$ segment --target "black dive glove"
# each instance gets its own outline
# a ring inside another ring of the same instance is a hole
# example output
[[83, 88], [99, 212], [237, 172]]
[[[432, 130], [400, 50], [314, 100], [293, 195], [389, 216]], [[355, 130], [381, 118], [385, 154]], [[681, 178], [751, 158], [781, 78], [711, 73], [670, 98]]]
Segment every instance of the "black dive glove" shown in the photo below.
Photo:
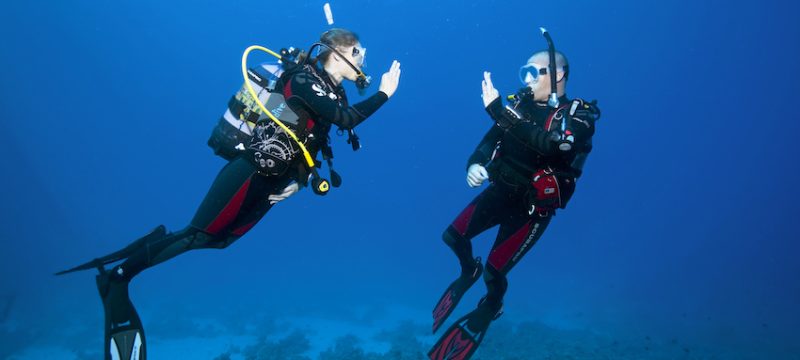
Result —
[[511, 128], [522, 120], [522, 116], [515, 110], [508, 106], [503, 107], [502, 101], [499, 97], [486, 107], [486, 111], [499, 127], [506, 129]]

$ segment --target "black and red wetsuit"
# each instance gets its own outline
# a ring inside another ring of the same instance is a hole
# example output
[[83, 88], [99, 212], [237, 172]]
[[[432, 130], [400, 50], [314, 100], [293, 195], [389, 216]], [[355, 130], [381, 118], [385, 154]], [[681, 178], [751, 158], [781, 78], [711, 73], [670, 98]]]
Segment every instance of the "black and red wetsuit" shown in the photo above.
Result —
[[[591, 138], [594, 132], [594, 117], [578, 114], [570, 117], [570, 131], [574, 136], [574, 144], [571, 151], [561, 151], [558, 147], [560, 121], [555, 110], [542, 103], [535, 103], [530, 95], [523, 94], [511, 109], [504, 108], [499, 98], [486, 108], [495, 123], [484, 137], [466, 165], [478, 164], [486, 166], [491, 183], [464, 209], [444, 232], [443, 239], [458, 257], [462, 267], [462, 274], [472, 273], [476, 265], [473, 258], [471, 240], [482, 232], [499, 224], [499, 231], [486, 263], [484, 277], [487, 287], [486, 304], [499, 309], [507, 287], [506, 276], [543, 234], [555, 213], [555, 208], [530, 214], [531, 202], [532, 180], [536, 172], [545, 168], [553, 169], [562, 176], [570, 177], [573, 182], [580, 174], [583, 161], [591, 149]], [[561, 114], [565, 114], [572, 102], [566, 98], [561, 97]]]
[[[131, 255], [112, 272], [117, 280], [128, 281], [141, 271], [191, 249], [206, 248], [225, 248], [250, 230], [273, 206], [268, 199], [268, 195], [280, 193], [291, 182], [305, 183], [308, 173], [296, 144], [286, 141], [282, 144], [293, 151], [289, 169], [281, 174], [269, 174], [259, 161], [261, 155], [273, 148], [275, 143], [264, 144], [265, 140], [275, 140], [274, 125], [268, 122], [256, 127], [252, 141], [247, 150], [235, 157], [220, 171], [189, 225], [181, 231], [171, 233], [146, 243]], [[334, 124], [343, 129], [351, 129], [365, 120], [387, 101], [387, 95], [380, 91], [360, 103], [349, 107], [343, 87], [332, 82], [328, 74], [316, 66], [307, 65], [283, 74], [276, 89], [282, 89], [287, 105], [299, 116], [299, 126], [294, 130], [313, 156], [327, 144], [329, 131]], [[264, 130], [272, 126], [272, 132]]]

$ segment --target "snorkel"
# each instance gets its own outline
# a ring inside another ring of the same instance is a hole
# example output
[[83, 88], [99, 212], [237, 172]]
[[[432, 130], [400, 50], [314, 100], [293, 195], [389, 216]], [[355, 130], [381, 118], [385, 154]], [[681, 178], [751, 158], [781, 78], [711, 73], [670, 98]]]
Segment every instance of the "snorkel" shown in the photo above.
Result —
[[558, 99], [557, 88], [556, 63], [556, 53], [553, 41], [548, 31], [544, 27], [540, 27], [540, 31], [545, 38], [548, 44], [548, 50], [549, 58], [548, 71], [550, 76], [551, 84], [551, 93], [548, 99], [547, 103], [549, 107], [554, 108], [558, 108], [560, 104]]
[[[557, 88], [556, 59], [556, 52], [554, 44], [548, 31], [544, 27], [540, 27], [540, 31], [545, 38], [548, 44], [548, 51], [549, 59], [548, 70], [551, 82], [551, 93], [546, 104], [553, 109], [558, 109], [560, 104], [558, 97]], [[560, 151], [567, 152], [572, 150], [574, 141], [574, 137], [569, 129], [567, 129], [567, 123], [566, 119], [562, 117], [561, 124], [561, 130], [558, 142], [558, 148]], [[565, 70], [564, 68], [565, 74], [566, 77], [566, 67]]]

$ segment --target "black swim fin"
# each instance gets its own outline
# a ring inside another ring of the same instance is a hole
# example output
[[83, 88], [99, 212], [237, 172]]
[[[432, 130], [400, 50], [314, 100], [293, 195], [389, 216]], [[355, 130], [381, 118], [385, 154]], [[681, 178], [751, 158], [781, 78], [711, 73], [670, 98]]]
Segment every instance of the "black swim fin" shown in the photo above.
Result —
[[113, 280], [114, 275], [100, 268], [101, 272], [96, 278], [97, 285], [103, 304], [105, 316], [104, 360], [146, 360], [146, 350], [144, 330], [139, 317], [128, 295], [128, 281]]
[[94, 259], [88, 262], [67, 270], [61, 271], [54, 274], [57, 275], [61, 275], [77, 271], [87, 270], [101, 267], [104, 265], [118, 261], [127, 258], [136, 250], [148, 242], [154, 241], [163, 237], [166, 235], [166, 229], [164, 225], [159, 225], [148, 234], [136, 240], [124, 248], [120, 250], [102, 257]]
[[475, 270], [470, 274], [463, 274], [449, 285], [437, 303], [433, 311], [433, 322], [432, 331], [434, 334], [446, 320], [457, 306], [465, 292], [472, 286], [483, 273], [483, 266], [480, 261], [480, 257], [475, 259]]
[[429, 360], [466, 360], [470, 359], [477, 349], [484, 338], [491, 322], [499, 317], [502, 313], [502, 304], [499, 306], [489, 306], [485, 302], [482, 298], [477, 308], [457, 321], [447, 329], [428, 353]]

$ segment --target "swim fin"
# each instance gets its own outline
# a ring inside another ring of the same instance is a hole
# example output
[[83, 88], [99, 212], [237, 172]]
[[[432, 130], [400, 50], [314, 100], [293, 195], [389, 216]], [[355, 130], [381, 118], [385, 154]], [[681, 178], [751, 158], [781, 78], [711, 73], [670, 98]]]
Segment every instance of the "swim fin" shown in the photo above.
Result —
[[488, 306], [483, 298], [476, 309], [458, 320], [441, 336], [437, 342], [428, 353], [429, 360], [468, 360], [475, 352], [482, 341], [491, 322], [499, 317], [502, 313], [502, 304], [498, 307]]
[[141, 238], [136, 240], [124, 248], [120, 250], [102, 257], [94, 259], [88, 262], [70, 269], [55, 273], [55, 275], [61, 275], [77, 271], [99, 268], [104, 265], [118, 261], [127, 258], [136, 250], [145, 244], [154, 241], [163, 237], [166, 235], [166, 229], [164, 225], [160, 225]]
[[105, 316], [104, 360], [146, 360], [146, 353], [145, 336], [141, 321], [128, 295], [128, 281], [119, 281], [112, 279], [114, 275], [100, 268], [101, 272], [96, 278], [97, 285], [103, 304]]
[[432, 331], [434, 334], [446, 320], [457, 306], [465, 292], [472, 286], [483, 273], [483, 267], [479, 256], [475, 260], [475, 270], [470, 274], [466, 274], [462, 273], [461, 276], [451, 283], [440, 298], [433, 311], [433, 324]]

